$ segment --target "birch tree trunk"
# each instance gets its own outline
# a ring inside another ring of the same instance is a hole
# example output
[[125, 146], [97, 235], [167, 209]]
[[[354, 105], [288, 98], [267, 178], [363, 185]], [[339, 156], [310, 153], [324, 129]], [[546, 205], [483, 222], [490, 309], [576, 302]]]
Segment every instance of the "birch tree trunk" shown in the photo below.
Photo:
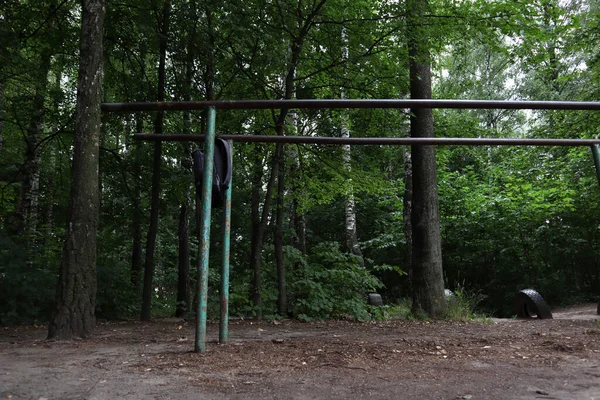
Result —
[[[44, 240], [46, 244], [53, 235], [55, 230], [54, 223], [54, 210], [56, 199], [56, 187], [55, 178], [58, 154], [57, 156], [56, 141], [51, 139], [47, 146], [46, 169], [46, 196], [45, 225]], [[62, 68], [55, 73], [54, 85], [52, 90], [55, 94], [53, 99], [52, 112], [59, 116], [60, 110], [60, 99], [62, 92], [61, 84], [63, 73], [62, 75]], [[58, 123], [54, 123], [51, 128], [51, 132], [54, 137], [58, 134], [60, 127]], [[45, 246], [44, 251], [49, 257], [52, 250], [50, 246]]]
[[[345, 233], [346, 248], [353, 254], [362, 258], [362, 253], [359, 246], [357, 234], [357, 226], [356, 207], [352, 179], [349, 178], [347, 184], [344, 203]], [[350, 145], [342, 145], [343, 155], [343, 168], [350, 175], [352, 168], [351, 162], [352, 158]], [[341, 136], [344, 138], [350, 138], [351, 134], [348, 123], [347, 111], [343, 110], [341, 116]], [[347, 62], [349, 54], [348, 45], [348, 40], [346, 28], [342, 26], [342, 41], [343, 45], [342, 52], [342, 61]], [[341, 100], [346, 98], [344, 85], [341, 88]], [[360, 261], [363, 266], [364, 262]]]
[[45, 112], [45, 98], [47, 93], [48, 79], [52, 54], [51, 49], [44, 49], [40, 56], [40, 67], [36, 74], [36, 86], [31, 105], [31, 117], [25, 140], [26, 144], [25, 162], [22, 169], [22, 174], [20, 198], [17, 209], [17, 219], [18, 223], [17, 234], [21, 236], [27, 236], [29, 242], [31, 243], [34, 239], [38, 221], [38, 203], [39, 193], [41, 152], [39, 146], [40, 142], [40, 138], [43, 132]]
[[96, 274], [96, 241], [99, 205], [98, 177], [99, 163], [99, 140], [101, 125], [101, 114], [100, 109], [103, 69], [103, 29], [106, 6], [106, 0], [82, 0], [82, 23], [78, 79], [77, 102], [71, 188], [67, 228], [57, 288], [55, 304], [49, 326], [48, 338], [65, 339], [90, 336], [94, 330], [96, 321], [95, 312], [97, 285]]
[[[306, 253], [306, 219], [303, 213], [299, 211], [298, 193], [299, 189], [294, 183], [301, 179], [302, 179], [300, 157], [297, 147], [294, 145], [290, 147], [289, 155], [292, 160], [292, 163], [290, 169], [290, 176], [292, 183], [290, 190], [292, 193], [292, 198], [290, 215], [290, 226], [295, 232], [295, 237], [293, 241], [294, 247], [300, 251], [304, 256]], [[295, 120], [294, 125], [297, 130], [297, 114], [294, 113]]]

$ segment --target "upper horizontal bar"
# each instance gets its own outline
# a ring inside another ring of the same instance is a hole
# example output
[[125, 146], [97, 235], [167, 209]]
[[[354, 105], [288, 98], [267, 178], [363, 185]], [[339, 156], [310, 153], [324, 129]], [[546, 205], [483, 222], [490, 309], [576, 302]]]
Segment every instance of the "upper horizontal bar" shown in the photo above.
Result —
[[210, 101], [183, 101], [161, 102], [104, 103], [101, 105], [101, 109], [106, 112], [162, 111], [175, 111], [200, 110], [210, 106], [219, 109], [338, 109], [373, 108], [385, 109], [434, 108], [469, 109], [521, 109], [540, 110], [544, 109], [551, 110], [600, 110], [600, 102], [548, 101], [521, 101], [499, 100], [443, 100], [421, 99], [326, 99], [322, 100], [232, 100]]
[[[531, 146], [588, 146], [600, 143], [600, 139], [543, 139], [521, 138], [384, 138], [380, 137], [374, 138], [359, 138], [296, 136], [254, 135], [240, 135], [225, 134], [218, 137], [237, 142], [295, 143], [332, 145], [350, 144], [355, 145], [470, 145], [487, 145], [504, 146], [508, 145]], [[200, 142], [204, 141], [204, 135], [194, 134], [142, 134], [138, 133], [133, 136], [135, 140], [158, 141], [181, 141]]]

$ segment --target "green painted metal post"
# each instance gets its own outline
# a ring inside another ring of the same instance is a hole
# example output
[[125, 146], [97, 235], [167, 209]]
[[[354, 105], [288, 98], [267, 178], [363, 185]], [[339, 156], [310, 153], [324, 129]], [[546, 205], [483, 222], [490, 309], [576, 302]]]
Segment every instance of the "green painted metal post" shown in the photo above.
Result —
[[215, 130], [216, 111], [215, 107], [208, 107], [207, 131], [204, 144], [204, 166], [202, 186], [202, 203], [199, 237], [198, 276], [197, 292], [198, 296], [198, 306], [196, 314], [196, 325], [195, 352], [205, 353], [206, 349], [206, 329], [207, 311], [208, 277], [210, 238], [211, 210], [214, 154]]
[[[228, 342], [228, 320], [229, 315], [228, 311], [229, 295], [229, 280], [230, 258], [230, 242], [231, 220], [231, 205], [232, 181], [225, 192], [225, 201], [223, 209], [223, 235], [222, 258], [221, 282], [220, 295], [220, 314], [219, 337], [219, 343], [224, 344]], [[231, 158], [233, 158], [233, 153], [232, 142], [229, 140], [229, 146], [231, 149]], [[232, 159], [230, 165], [232, 167]]]

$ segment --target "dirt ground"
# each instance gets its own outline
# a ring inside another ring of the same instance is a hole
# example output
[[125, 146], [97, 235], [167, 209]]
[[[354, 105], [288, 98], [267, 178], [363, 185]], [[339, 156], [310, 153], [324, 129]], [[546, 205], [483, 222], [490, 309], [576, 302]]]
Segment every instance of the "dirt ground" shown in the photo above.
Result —
[[207, 354], [193, 353], [194, 325], [176, 319], [158, 320], [149, 323], [127, 322], [99, 324], [96, 336], [91, 340], [66, 342], [44, 340], [46, 327], [0, 328], [0, 399], [362, 399], [600, 399], [600, 325], [595, 303], [553, 312], [554, 320], [496, 320], [464, 323], [452, 322], [395, 321], [366, 323], [332, 322], [304, 323], [289, 321], [274, 322], [232, 321], [230, 328], [230, 342], [226, 345], [217, 345], [218, 323], [208, 323], [209, 341]]

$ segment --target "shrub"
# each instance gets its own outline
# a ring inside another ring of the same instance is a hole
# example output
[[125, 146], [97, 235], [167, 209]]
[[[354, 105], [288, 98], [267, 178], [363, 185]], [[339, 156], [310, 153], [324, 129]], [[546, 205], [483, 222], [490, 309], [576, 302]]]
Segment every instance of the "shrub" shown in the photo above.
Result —
[[370, 316], [365, 297], [366, 293], [372, 292], [384, 285], [366, 269], [360, 266], [359, 257], [341, 251], [338, 243], [330, 242], [325, 242], [315, 246], [304, 269], [297, 272], [297, 276], [291, 287], [294, 297], [292, 301], [292, 312], [295, 317], [302, 320], [341, 318], [352, 318], [358, 320], [369, 320]]

